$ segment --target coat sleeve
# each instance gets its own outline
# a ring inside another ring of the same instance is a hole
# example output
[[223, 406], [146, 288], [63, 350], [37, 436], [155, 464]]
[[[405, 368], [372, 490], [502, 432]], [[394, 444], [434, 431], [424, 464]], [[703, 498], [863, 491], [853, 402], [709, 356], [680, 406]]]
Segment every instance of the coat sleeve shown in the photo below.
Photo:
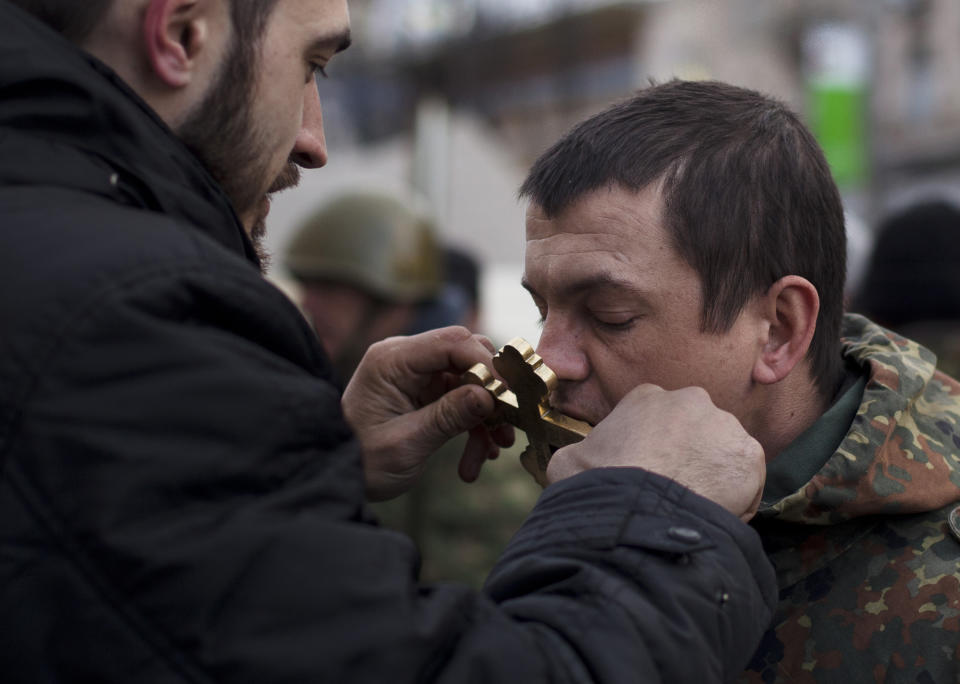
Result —
[[300, 320], [279, 294], [253, 277], [184, 266], [156, 270], [100, 290], [96, 298], [71, 307], [57, 338], [40, 340], [15, 426], [8, 429], [5, 476], [0, 485], [0, 663], [15, 681], [181, 682], [652, 682], [721, 681], [742, 668], [769, 619], [775, 588], [755, 533], [719, 507], [658, 476], [629, 468], [589, 472], [549, 488], [492, 572], [483, 593], [459, 586], [418, 586], [416, 549], [407, 538], [371, 523], [362, 501], [362, 473], [357, 449], [340, 415], [339, 396]]

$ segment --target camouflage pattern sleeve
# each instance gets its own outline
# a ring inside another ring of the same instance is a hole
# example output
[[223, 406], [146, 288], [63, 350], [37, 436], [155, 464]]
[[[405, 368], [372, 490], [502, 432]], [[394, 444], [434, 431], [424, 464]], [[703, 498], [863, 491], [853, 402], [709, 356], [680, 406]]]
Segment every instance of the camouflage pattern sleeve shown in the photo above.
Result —
[[754, 682], [960, 682], [960, 539], [951, 532], [947, 519], [960, 505], [960, 383], [935, 369], [935, 356], [922, 346], [855, 315], [845, 317], [843, 353], [870, 374], [857, 415], [839, 448], [807, 484], [764, 509], [755, 524], [777, 572], [781, 600], [774, 620], [742, 680]]

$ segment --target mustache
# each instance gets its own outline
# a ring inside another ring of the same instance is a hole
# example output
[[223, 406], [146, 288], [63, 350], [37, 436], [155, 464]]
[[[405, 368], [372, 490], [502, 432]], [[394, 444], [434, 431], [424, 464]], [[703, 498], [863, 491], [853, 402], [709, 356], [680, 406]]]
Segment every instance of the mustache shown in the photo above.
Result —
[[271, 194], [288, 188], [297, 186], [300, 182], [301, 176], [300, 168], [292, 161], [288, 161], [286, 166], [274, 181], [268, 189], [268, 193]]
[[574, 401], [572, 387], [565, 385], [561, 382], [550, 394], [548, 399], [551, 406], [563, 413], [578, 420], [582, 420], [593, 426], [598, 422], [596, 416], [591, 415], [588, 417], [589, 411], [578, 406], [578, 402]]

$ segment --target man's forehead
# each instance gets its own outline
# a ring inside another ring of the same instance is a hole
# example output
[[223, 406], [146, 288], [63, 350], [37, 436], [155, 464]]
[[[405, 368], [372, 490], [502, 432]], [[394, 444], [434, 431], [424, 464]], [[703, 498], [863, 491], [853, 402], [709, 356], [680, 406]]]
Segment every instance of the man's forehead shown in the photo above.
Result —
[[587, 257], [594, 259], [605, 254], [615, 258], [621, 254], [630, 241], [630, 234], [622, 232], [577, 231], [565, 230], [560, 226], [532, 233], [528, 231], [525, 246], [525, 256], [530, 258], [551, 257]]
[[558, 271], [543, 273], [534, 268], [525, 272], [521, 279], [521, 286], [535, 296], [547, 298], [551, 297], [570, 298], [577, 296], [589, 296], [595, 293], [604, 293], [632, 297], [642, 297], [648, 292], [643, 282], [637, 282], [632, 273], [626, 272], [622, 269], [610, 268], [613, 264], [572, 263], [562, 264]]
[[531, 202], [526, 213], [526, 237], [528, 241], [546, 238], [559, 233], [630, 236], [640, 232], [660, 232], [661, 211], [662, 203], [658, 188], [650, 186], [639, 191], [635, 191], [619, 186], [610, 186], [584, 193], [554, 215], [549, 215], [537, 202]]

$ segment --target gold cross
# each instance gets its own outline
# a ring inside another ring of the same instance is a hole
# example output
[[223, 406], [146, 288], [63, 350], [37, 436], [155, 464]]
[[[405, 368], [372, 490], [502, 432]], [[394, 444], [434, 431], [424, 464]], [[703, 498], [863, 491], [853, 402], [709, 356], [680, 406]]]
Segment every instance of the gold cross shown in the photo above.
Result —
[[554, 450], [582, 440], [592, 429], [586, 422], [569, 417], [550, 406], [548, 398], [558, 383], [557, 375], [547, 366], [529, 343], [518, 337], [505, 344], [493, 358], [493, 366], [507, 384], [495, 378], [485, 364], [476, 364], [463, 375], [464, 382], [480, 385], [490, 392], [497, 404], [497, 412], [490, 422], [495, 425], [506, 422], [524, 431], [529, 443], [520, 458], [523, 466], [542, 486], [546, 486], [546, 469]]

